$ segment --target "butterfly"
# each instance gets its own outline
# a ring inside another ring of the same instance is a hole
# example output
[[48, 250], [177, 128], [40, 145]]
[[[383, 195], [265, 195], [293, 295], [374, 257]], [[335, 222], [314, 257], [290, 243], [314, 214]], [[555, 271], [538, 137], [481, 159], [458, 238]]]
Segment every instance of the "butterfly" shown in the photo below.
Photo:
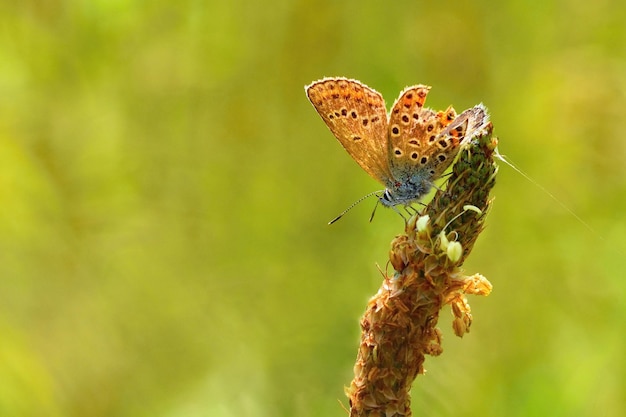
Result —
[[419, 200], [430, 191], [435, 182], [452, 163], [463, 145], [482, 132], [490, 119], [482, 103], [458, 115], [452, 107], [439, 112], [423, 107], [430, 87], [422, 84], [404, 88], [387, 115], [384, 99], [380, 93], [358, 81], [339, 77], [318, 80], [305, 87], [307, 96], [332, 133], [355, 161], [372, 177], [386, 187], [383, 191], [373, 193], [385, 207], [407, 206]]

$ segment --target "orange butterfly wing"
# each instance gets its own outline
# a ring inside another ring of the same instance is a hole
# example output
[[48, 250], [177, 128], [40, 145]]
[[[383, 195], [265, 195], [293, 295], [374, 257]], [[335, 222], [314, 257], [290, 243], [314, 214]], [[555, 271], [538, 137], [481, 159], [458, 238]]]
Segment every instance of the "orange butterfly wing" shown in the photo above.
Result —
[[315, 82], [306, 87], [307, 96], [328, 127], [344, 148], [350, 155], [369, 175], [386, 186], [393, 180], [389, 166], [387, 137], [388, 131], [388, 122], [384, 100], [381, 94], [357, 81], [343, 78], [327, 78]]

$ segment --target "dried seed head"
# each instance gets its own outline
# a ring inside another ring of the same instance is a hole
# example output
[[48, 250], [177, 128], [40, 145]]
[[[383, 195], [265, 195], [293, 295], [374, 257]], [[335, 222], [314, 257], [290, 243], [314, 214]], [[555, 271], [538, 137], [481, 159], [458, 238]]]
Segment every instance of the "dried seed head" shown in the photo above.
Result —
[[490, 123], [482, 134], [474, 137], [460, 153], [444, 190], [439, 190], [420, 216], [414, 216], [406, 223], [405, 234], [396, 237], [392, 243], [389, 258], [395, 273], [386, 277], [379, 291], [370, 301], [361, 322], [361, 343], [355, 367], [355, 376], [347, 393], [350, 398], [351, 416], [394, 415], [410, 415], [410, 388], [416, 376], [424, 373], [425, 355], [438, 355], [442, 353], [441, 333], [437, 326], [440, 311], [447, 303], [451, 306], [453, 317], [453, 330], [460, 338], [471, 329], [472, 315], [465, 294], [488, 295], [492, 286], [482, 275], [464, 276], [460, 268], [471, 251], [476, 240], [483, 227], [490, 204], [489, 193], [495, 182], [496, 166], [492, 157], [496, 142], [491, 137]]

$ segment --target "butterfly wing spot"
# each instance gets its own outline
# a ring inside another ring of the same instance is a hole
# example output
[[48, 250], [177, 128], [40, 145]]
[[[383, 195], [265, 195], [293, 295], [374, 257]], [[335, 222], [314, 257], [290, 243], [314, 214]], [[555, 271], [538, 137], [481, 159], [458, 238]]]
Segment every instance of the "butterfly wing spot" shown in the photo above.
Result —
[[431, 135], [428, 140], [431, 143], [435, 141], [436, 137], [435, 135]]
[[403, 123], [403, 124], [408, 125], [410, 121], [410, 119], [408, 115], [407, 114], [403, 114], [401, 118], [401, 119]]
[[419, 156], [420, 155], [416, 152], [412, 152], [414, 153], [411, 153], [411, 157], [413, 160], [417, 160]]
[[358, 115], [356, 111], [352, 110], [354, 111], [351, 111], [351, 116], [353, 119], [357, 119]]
[[448, 126], [451, 122], [455, 120], [457, 116], [456, 112], [452, 106], [449, 106], [445, 111], [441, 111], [437, 113], [438, 125], [439, 125], [444, 128]]
[[363, 139], [359, 136], [353, 136], [352, 138], [354, 142], [359, 141]]
[[440, 162], [444, 162], [447, 158], [444, 154], [439, 154], [438, 153], [437, 158]]
[[[398, 105], [401, 101], [403, 107], [410, 108], [414, 105], [418, 107], [422, 107], [425, 101], [426, 96], [430, 88], [429, 86], [419, 85], [406, 88], [401, 94], [399, 99], [397, 101]], [[400, 107], [400, 105], [397, 106]]]
[[427, 127], [427, 132], [430, 132], [434, 129], [434, 125], [433, 124], [429, 124]]
[[425, 165], [428, 161], [428, 157], [426, 156], [422, 156], [421, 160], [420, 158], [420, 163], [421, 165]]
[[398, 148], [395, 148], [394, 151], [394, 155], [396, 155], [396, 157], [400, 157], [402, 155], [402, 151]]
[[392, 136], [396, 137], [400, 135], [400, 130], [398, 126], [397, 125], [393, 125], [391, 128], [391, 132]]
[[368, 124], [369, 120], [367, 118], [363, 118], [362, 121], [363, 126], [366, 127]]
[[421, 146], [419, 141], [416, 139], [412, 139], [408, 141], [409, 145], [416, 146], [414, 147], [419, 147]]
[[438, 141], [439, 147], [443, 149], [444, 149], [448, 146], [448, 142], [444, 139], [442, 139]]
[[412, 116], [416, 121], [419, 120], [419, 113], [415, 112]]

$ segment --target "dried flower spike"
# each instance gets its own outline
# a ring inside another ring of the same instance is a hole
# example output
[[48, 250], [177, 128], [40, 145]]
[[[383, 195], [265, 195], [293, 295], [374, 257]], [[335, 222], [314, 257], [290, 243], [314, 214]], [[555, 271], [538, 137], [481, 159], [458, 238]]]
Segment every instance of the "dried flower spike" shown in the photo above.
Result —
[[497, 168], [493, 156], [498, 141], [491, 136], [492, 126], [490, 122], [482, 133], [476, 137], [462, 150], [444, 191], [440, 189], [426, 208], [407, 222], [404, 234], [396, 237], [391, 244], [390, 261], [395, 273], [386, 277], [379, 291], [370, 301], [361, 322], [362, 335], [354, 371], [356, 376], [346, 391], [350, 399], [350, 416], [410, 416], [410, 388], [417, 375], [424, 373], [425, 355], [438, 355], [442, 353], [440, 330], [436, 327], [441, 309], [447, 304], [451, 305], [453, 316], [453, 330], [460, 338], [471, 329], [472, 315], [465, 294], [488, 295], [493, 287], [482, 275], [464, 276], [460, 267], [471, 251], [479, 233], [483, 230], [485, 217], [490, 205], [489, 193], [495, 182]]

